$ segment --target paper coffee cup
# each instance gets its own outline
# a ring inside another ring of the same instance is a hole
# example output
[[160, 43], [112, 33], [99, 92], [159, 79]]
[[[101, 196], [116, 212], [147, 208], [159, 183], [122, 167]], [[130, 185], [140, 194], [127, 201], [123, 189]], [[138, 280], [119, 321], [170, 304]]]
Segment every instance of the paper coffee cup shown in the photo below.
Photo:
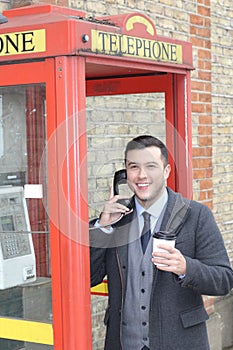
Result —
[[[162, 231], [153, 234], [153, 252], [167, 252], [165, 249], [159, 248], [158, 247], [159, 244], [167, 245], [171, 247], [175, 247], [176, 236], [173, 234], [169, 234], [165, 232], [160, 232]], [[160, 266], [168, 266], [166, 265], [161, 263], [155, 263], [155, 265]], [[159, 258], [162, 260], [163, 260], [163, 258]]]

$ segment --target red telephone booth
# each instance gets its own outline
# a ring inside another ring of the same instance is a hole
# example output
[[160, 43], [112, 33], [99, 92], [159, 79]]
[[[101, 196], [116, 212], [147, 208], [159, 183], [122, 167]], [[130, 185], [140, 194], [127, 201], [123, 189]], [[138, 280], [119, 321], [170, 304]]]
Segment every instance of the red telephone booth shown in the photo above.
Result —
[[[34, 349], [33, 344], [45, 344], [45, 348], [53, 347], [57, 350], [91, 349], [91, 310], [89, 277], [88, 210], [87, 122], [86, 118], [87, 98], [95, 97], [129, 96], [133, 94], [163, 93], [165, 140], [169, 149], [173, 171], [169, 181], [169, 186], [187, 196], [192, 197], [191, 139], [190, 72], [193, 68], [191, 44], [158, 36], [153, 22], [143, 14], [135, 13], [99, 18], [88, 18], [84, 12], [50, 5], [39, 5], [10, 10], [3, 13], [9, 21], [0, 25], [0, 187], [22, 187], [27, 201], [28, 226], [23, 230], [14, 216], [17, 206], [11, 196], [7, 199], [10, 204], [14, 202], [12, 218], [1, 212], [2, 217], [1, 236], [13, 231], [31, 233], [35, 252], [37, 281], [29, 283], [12, 285], [0, 291], [6, 300], [10, 296], [21, 295], [20, 312], [7, 313], [8, 307], [0, 307], [0, 340], [10, 349], [14, 349], [13, 341], [23, 344], [27, 349]], [[42, 289], [48, 294], [47, 279], [52, 283], [52, 307], [44, 306]], [[39, 305], [30, 313], [27, 301], [34, 305], [40, 294]], [[49, 316], [39, 318], [43, 306]], [[13, 260], [13, 264], [18, 265], [21, 258]], [[2, 198], [1, 203], [5, 203], [5, 191]], [[29, 271], [25, 278], [31, 279]], [[107, 118], [103, 123], [110, 123]]]

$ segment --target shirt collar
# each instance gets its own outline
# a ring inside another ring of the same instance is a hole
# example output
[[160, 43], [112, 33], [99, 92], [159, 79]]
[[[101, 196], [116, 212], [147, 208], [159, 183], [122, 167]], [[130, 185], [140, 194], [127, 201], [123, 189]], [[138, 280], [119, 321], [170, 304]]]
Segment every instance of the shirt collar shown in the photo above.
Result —
[[[160, 198], [146, 210], [149, 214], [156, 218], [158, 218], [160, 215], [164, 206], [167, 202], [168, 198], [168, 193], [166, 188], [165, 190]], [[145, 211], [145, 207], [144, 209], [139, 203], [136, 197], [135, 198], [135, 202], [137, 214], [139, 216]]]

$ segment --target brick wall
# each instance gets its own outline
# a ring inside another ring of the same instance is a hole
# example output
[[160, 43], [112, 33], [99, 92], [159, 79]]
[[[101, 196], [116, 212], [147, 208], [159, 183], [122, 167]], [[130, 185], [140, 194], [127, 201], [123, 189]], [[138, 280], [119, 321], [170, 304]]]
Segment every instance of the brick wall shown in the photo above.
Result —
[[233, 113], [232, 109], [233, 103], [233, 73], [232, 68], [233, 58], [233, 9], [231, 0], [211, 0], [211, 24], [212, 28], [211, 32], [212, 54], [212, 118], [213, 140], [213, 205], [215, 216], [222, 232], [233, 265], [233, 194], [232, 190], [233, 174]]
[[0, 13], [5, 10], [9, 8], [10, 3], [11, 2], [7, 0], [5, 1], [0, 1]]
[[108, 199], [114, 172], [124, 167], [123, 156], [124, 147], [131, 138], [140, 134], [149, 133], [156, 135], [165, 141], [164, 137], [165, 133], [165, 119], [164, 112], [165, 98], [163, 93], [149, 93], [145, 94], [126, 95], [103, 97], [87, 97], [87, 129], [88, 151], [88, 169], [89, 175], [88, 179], [89, 195], [89, 213], [90, 219], [99, 216], [103, 206], [103, 202]]
[[[232, 187], [233, 177], [233, 140], [232, 136], [233, 122], [233, 114], [232, 110], [233, 100], [233, 74], [232, 70], [233, 56], [233, 17], [232, 0], [117, 0], [107, 0], [103, 1], [95, 0], [61, 0], [59, 1], [46, 1], [54, 4], [73, 7], [86, 11], [89, 16], [108, 15], [138, 11], [147, 15], [155, 23], [157, 34], [192, 42], [195, 71], [192, 72], [192, 111], [193, 133], [193, 179], [194, 199], [202, 202], [212, 209], [223, 235], [232, 264], [233, 264], [233, 221], [232, 217], [233, 201]], [[95, 127], [91, 113], [88, 122], [89, 131], [88, 138], [90, 151], [92, 146], [92, 136], [97, 140], [104, 139], [106, 134], [112, 138], [112, 146], [117, 152], [111, 156], [115, 159], [115, 166], [120, 166], [120, 149], [128, 138], [144, 130], [144, 125], [134, 125], [135, 108], [131, 105], [126, 105], [126, 111], [115, 111], [112, 122], [112, 127], [100, 122], [107, 102], [103, 101], [102, 111], [99, 111], [99, 120], [98, 127]], [[90, 215], [96, 215], [111, 183], [110, 175], [114, 169], [105, 167], [105, 153], [98, 150], [98, 160], [95, 152], [89, 152], [90, 200]], [[104, 329], [98, 329], [96, 319], [93, 318], [94, 345], [93, 350], [100, 349], [104, 335]], [[0, 10], [9, 7], [15, 7], [35, 3], [37, 1], [26, 0], [14, 1], [0, 1]], [[93, 314], [102, 318], [105, 299], [93, 298]], [[96, 162], [102, 158], [102, 169], [105, 174], [97, 178], [94, 174]], [[209, 312], [214, 311], [214, 298], [205, 298], [205, 304]], [[148, 130], [151, 130], [151, 125], [150, 117], [147, 122]], [[101, 191], [97, 194], [97, 186]], [[157, 128], [151, 131], [157, 132]]]
[[192, 105], [193, 127], [193, 164], [194, 186], [194, 199], [201, 201], [213, 209], [213, 205], [212, 201], [213, 197], [212, 170], [212, 118], [211, 91], [212, 87], [211, 80], [211, 35], [210, 26], [211, 22], [210, 13], [210, 0], [205, 1], [198, 1], [194, 12], [190, 13], [190, 40], [193, 44], [194, 63], [196, 69], [192, 75]]

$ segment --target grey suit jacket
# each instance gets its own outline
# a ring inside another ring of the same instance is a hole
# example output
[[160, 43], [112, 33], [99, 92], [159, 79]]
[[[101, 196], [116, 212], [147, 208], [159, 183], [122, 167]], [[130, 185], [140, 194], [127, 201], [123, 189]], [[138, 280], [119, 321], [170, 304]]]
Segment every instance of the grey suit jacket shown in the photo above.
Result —
[[[160, 271], [154, 266], [153, 281], [150, 302], [150, 326], [149, 330], [150, 350], [209, 350], [208, 338], [206, 328], [206, 321], [208, 317], [203, 305], [202, 295], [226, 295], [233, 287], [233, 274], [221, 234], [208, 207], [194, 201], [189, 201], [168, 188], [168, 202], [161, 226], [161, 230], [167, 230], [171, 229], [177, 233], [176, 247], [185, 256], [187, 263], [187, 270], [185, 278], [180, 282], [177, 276], [171, 273]], [[136, 222], [136, 215], [135, 212], [126, 216], [116, 225], [112, 234], [106, 234], [97, 229], [90, 232], [91, 286], [101, 283], [104, 277], [108, 277], [109, 301], [105, 317], [105, 323], [107, 327], [105, 350], [122, 350], [121, 341], [121, 313], [124, 302], [128, 269], [128, 254], [127, 243], [134, 239], [132, 227]]]

